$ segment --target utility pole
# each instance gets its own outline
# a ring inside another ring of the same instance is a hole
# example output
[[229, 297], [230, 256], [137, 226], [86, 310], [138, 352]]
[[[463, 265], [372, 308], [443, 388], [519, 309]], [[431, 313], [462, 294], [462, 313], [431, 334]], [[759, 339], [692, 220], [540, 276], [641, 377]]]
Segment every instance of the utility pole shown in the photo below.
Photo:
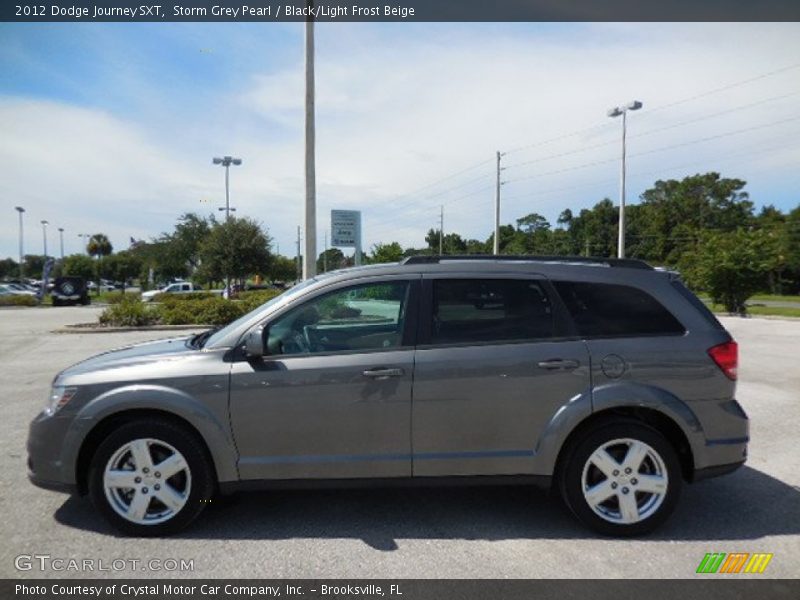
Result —
[[64, 228], [59, 226], [58, 230], [60, 235], [60, 254], [62, 261], [64, 258]]
[[[316, 201], [315, 178], [315, 112], [314, 105], [315, 101], [314, 60], [314, 22], [309, 10], [309, 16], [306, 22], [305, 51], [305, 255], [306, 259], [303, 263], [303, 279], [312, 278], [316, 273]], [[313, 8], [313, 0], [307, 0], [307, 7]]]
[[20, 206], [16, 206], [15, 209], [19, 215], [19, 275], [21, 279], [24, 275], [24, 269], [23, 265], [24, 257], [23, 234], [23, 214], [26, 210]]
[[500, 251], [499, 243], [500, 221], [500, 204], [501, 174], [501, 158], [504, 154], [497, 150], [496, 157], [496, 162], [497, 166], [496, 173], [496, 186], [495, 209], [494, 245], [493, 250], [493, 255], [499, 255]]
[[[301, 226], [297, 225], [297, 252], [296, 265], [297, 279], [298, 281], [302, 279], [301, 253]], [[307, 260], [303, 262], [308, 262]]]
[[443, 205], [440, 205], [440, 229], [439, 252], [439, 256], [443, 255], [443, 238], [444, 234], [443, 227], [444, 220], [443, 211]]

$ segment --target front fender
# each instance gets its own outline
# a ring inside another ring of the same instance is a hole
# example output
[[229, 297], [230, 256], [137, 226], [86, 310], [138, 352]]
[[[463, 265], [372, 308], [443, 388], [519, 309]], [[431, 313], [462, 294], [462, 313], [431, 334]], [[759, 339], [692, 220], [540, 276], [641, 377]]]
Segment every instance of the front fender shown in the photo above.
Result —
[[183, 391], [165, 386], [155, 385], [128, 385], [104, 392], [83, 406], [73, 420], [65, 439], [64, 448], [70, 454], [63, 457], [64, 468], [71, 468], [70, 479], [74, 479], [79, 451], [90, 432], [105, 418], [131, 410], [152, 410], [169, 413], [186, 421], [197, 430], [209, 449], [220, 482], [238, 480], [237, 463], [237, 454], [234, 441], [227, 423], [227, 401], [221, 414], [216, 414], [207, 406]]

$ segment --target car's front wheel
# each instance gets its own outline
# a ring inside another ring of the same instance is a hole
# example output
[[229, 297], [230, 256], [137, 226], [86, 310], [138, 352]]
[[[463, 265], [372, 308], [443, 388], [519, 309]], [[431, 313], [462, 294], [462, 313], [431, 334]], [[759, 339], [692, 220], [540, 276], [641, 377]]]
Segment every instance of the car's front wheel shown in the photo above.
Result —
[[592, 430], [574, 442], [567, 452], [560, 476], [561, 493], [568, 507], [583, 523], [602, 534], [620, 536], [640, 535], [652, 531], [666, 520], [676, 505], [682, 486], [681, 468], [677, 454], [668, 440], [656, 430], [640, 422], [627, 420], [607, 423]]
[[89, 475], [89, 491], [93, 502], [114, 527], [129, 535], [148, 536], [168, 535], [185, 527], [199, 515], [214, 493], [214, 473], [202, 444], [193, 433], [181, 426], [166, 420], [156, 419], [143, 419], [126, 423], [108, 435], [98, 448], [92, 460]]

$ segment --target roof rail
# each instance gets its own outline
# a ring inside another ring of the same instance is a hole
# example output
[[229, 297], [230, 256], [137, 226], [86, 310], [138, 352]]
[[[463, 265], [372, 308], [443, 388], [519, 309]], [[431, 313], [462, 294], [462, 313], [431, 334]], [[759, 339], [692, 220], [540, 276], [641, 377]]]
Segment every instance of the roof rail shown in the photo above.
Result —
[[423, 264], [437, 264], [450, 261], [484, 261], [488, 262], [495, 261], [536, 262], [584, 264], [611, 267], [653, 270], [651, 266], [642, 260], [632, 259], [568, 256], [542, 255], [413, 255], [402, 260], [400, 264], [406, 265]]

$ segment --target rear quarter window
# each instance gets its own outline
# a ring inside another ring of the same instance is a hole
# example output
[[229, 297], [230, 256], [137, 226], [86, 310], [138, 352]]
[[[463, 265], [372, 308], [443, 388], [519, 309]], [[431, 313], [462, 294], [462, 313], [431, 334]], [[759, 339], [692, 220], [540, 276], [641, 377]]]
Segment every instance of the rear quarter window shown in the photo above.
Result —
[[580, 282], [554, 281], [553, 284], [563, 301], [575, 324], [579, 334], [583, 337], [619, 337], [665, 335], [680, 335], [685, 333], [685, 328], [659, 301], [645, 291], [626, 285]]

